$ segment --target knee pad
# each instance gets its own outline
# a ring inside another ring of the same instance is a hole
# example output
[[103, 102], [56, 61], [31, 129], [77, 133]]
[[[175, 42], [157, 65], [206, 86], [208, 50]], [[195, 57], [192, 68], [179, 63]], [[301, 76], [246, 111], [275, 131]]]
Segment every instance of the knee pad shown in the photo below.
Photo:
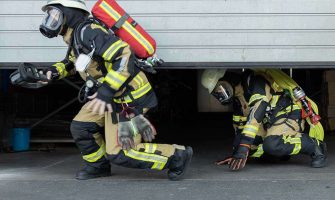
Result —
[[82, 122], [73, 120], [71, 123], [70, 128], [71, 133], [75, 141], [76, 141], [83, 138], [88, 139], [89, 139], [93, 138], [93, 134], [101, 131], [103, 127], [99, 127], [96, 123], [92, 122]]
[[290, 155], [291, 150], [287, 148], [289, 147], [288, 146], [284, 144], [284, 142], [282, 138], [282, 136], [269, 136], [264, 139], [263, 148], [264, 152], [267, 154], [274, 156], [281, 156]]

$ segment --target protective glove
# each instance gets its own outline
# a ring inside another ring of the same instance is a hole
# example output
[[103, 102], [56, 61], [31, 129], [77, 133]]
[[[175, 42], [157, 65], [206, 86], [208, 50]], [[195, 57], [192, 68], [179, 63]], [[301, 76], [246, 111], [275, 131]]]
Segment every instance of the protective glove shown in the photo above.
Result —
[[118, 123], [118, 141], [121, 146], [123, 150], [128, 150], [135, 147], [134, 140], [133, 138], [135, 134], [135, 130], [133, 125], [131, 121], [124, 121]]
[[250, 147], [250, 145], [246, 144], [240, 144], [239, 147], [236, 152], [234, 152], [232, 156], [227, 157], [224, 159], [215, 163], [218, 165], [223, 165], [228, 164], [230, 169], [235, 170], [239, 170], [245, 167], [249, 153]]
[[141, 114], [140, 114], [136, 116], [132, 118], [131, 117], [131, 122], [133, 123], [137, 130], [137, 133], [141, 134], [142, 137], [145, 142], [150, 142], [154, 139], [156, 134], [157, 134], [155, 129], [154, 127], [147, 118], [146, 118]]
[[107, 108], [108, 112], [112, 112], [112, 104], [111, 106], [113, 96], [114, 96], [115, 91], [110, 88], [108, 84], [104, 83], [98, 88], [98, 89], [97, 93], [93, 94], [94, 95], [87, 97], [92, 100], [88, 105], [88, 109], [92, 109], [92, 112], [95, 113], [99, 113], [99, 115], [103, 115]]

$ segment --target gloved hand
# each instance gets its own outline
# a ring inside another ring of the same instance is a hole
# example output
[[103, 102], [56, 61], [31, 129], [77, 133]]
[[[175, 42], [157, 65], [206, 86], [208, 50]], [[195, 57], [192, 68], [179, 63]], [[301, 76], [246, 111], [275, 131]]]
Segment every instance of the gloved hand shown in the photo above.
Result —
[[41, 83], [46, 85], [46, 84], [50, 83], [50, 82], [60, 76], [59, 75], [59, 74], [56, 68], [56, 67], [51, 66], [43, 70], [39, 71], [39, 75], [40, 74], [45, 76], [47, 80], [39, 81]]
[[118, 141], [121, 146], [123, 150], [128, 150], [135, 147], [134, 140], [133, 138], [135, 134], [135, 130], [133, 125], [131, 121], [124, 121], [118, 123]]
[[87, 97], [92, 100], [88, 105], [88, 109], [92, 109], [93, 114], [94, 113], [98, 113], [99, 115], [103, 115], [106, 109], [111, 113], [112, 111], [112, 104], [111, 106], [113, 95], [114, 97], [114, 91], [110, 88], [108, 84], [104, 83], [99, 87], [97, 92], [91, 96]]
[[240, 144], [240, 145], [236, 152], [234, 152], [232, 156], [228, 157], [223, 160], [219, 161], [216, 162], [217, 165], [223, 165], [228, 164], [230, 169], [235, 170], [239, 170], [245, 167], [249, 153], [250, 147], [250, 145], [244, 144]]
[[141, 114], [140, 114], [136, 116], [132, 118], [131, 117], [131, 121], [137, 129], [137, 133], [141, 134], [142, 137], [145, 142], [150, 142], [154, 139], [156, 134], [157, 134], [155, 129], [154, 127], [147, 118], [146, 118]]

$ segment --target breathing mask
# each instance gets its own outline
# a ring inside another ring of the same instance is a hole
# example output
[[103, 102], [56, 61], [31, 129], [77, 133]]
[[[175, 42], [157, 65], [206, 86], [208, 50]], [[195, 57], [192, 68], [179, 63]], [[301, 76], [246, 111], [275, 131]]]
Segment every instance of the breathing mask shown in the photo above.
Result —
[[214, 89], [211, 94], [222, 104], [224, 105], [229, 103], [233, 100], [232, 99], [234, 93], [233, 88], [228, 82], [224, 81], [219, 81]]
[[46, 37], [51, 38], [55, 37], [60, 33], [64, 19], [64, 15], [62, 11], [58, 8], [53, 6], [48, 6], [47, 8], [46, 6], [45, 14], [41, 25], [40, 26], [40, 32]]

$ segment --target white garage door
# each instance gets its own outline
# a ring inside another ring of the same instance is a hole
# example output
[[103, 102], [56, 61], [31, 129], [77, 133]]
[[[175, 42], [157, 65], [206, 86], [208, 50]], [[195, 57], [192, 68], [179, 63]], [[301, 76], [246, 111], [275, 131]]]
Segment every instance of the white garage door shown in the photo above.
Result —
[[[192, 65], [192, 63], [214, 63], [231, 62], [240, 64], [252, 62], [326, 62], [335, 63], [335, 0], [330, 0], [118, 0], [122, 7], [130, 13], [158, 42], [158, 53], [166, 62]], [[60, 60], [65, 56], [66, 48], [61, 38], [53, 39], [44, 38], [39, 32], [38, 28], [43, 14], [40, 8], [47, 1], [31, 0], [0, 0], [0, 67], [10, 63], [16, 63], [24, 61], [33, 62], [52, 62]], [[92, 7], [95, 1], [87, 1], [88, 7]]]

